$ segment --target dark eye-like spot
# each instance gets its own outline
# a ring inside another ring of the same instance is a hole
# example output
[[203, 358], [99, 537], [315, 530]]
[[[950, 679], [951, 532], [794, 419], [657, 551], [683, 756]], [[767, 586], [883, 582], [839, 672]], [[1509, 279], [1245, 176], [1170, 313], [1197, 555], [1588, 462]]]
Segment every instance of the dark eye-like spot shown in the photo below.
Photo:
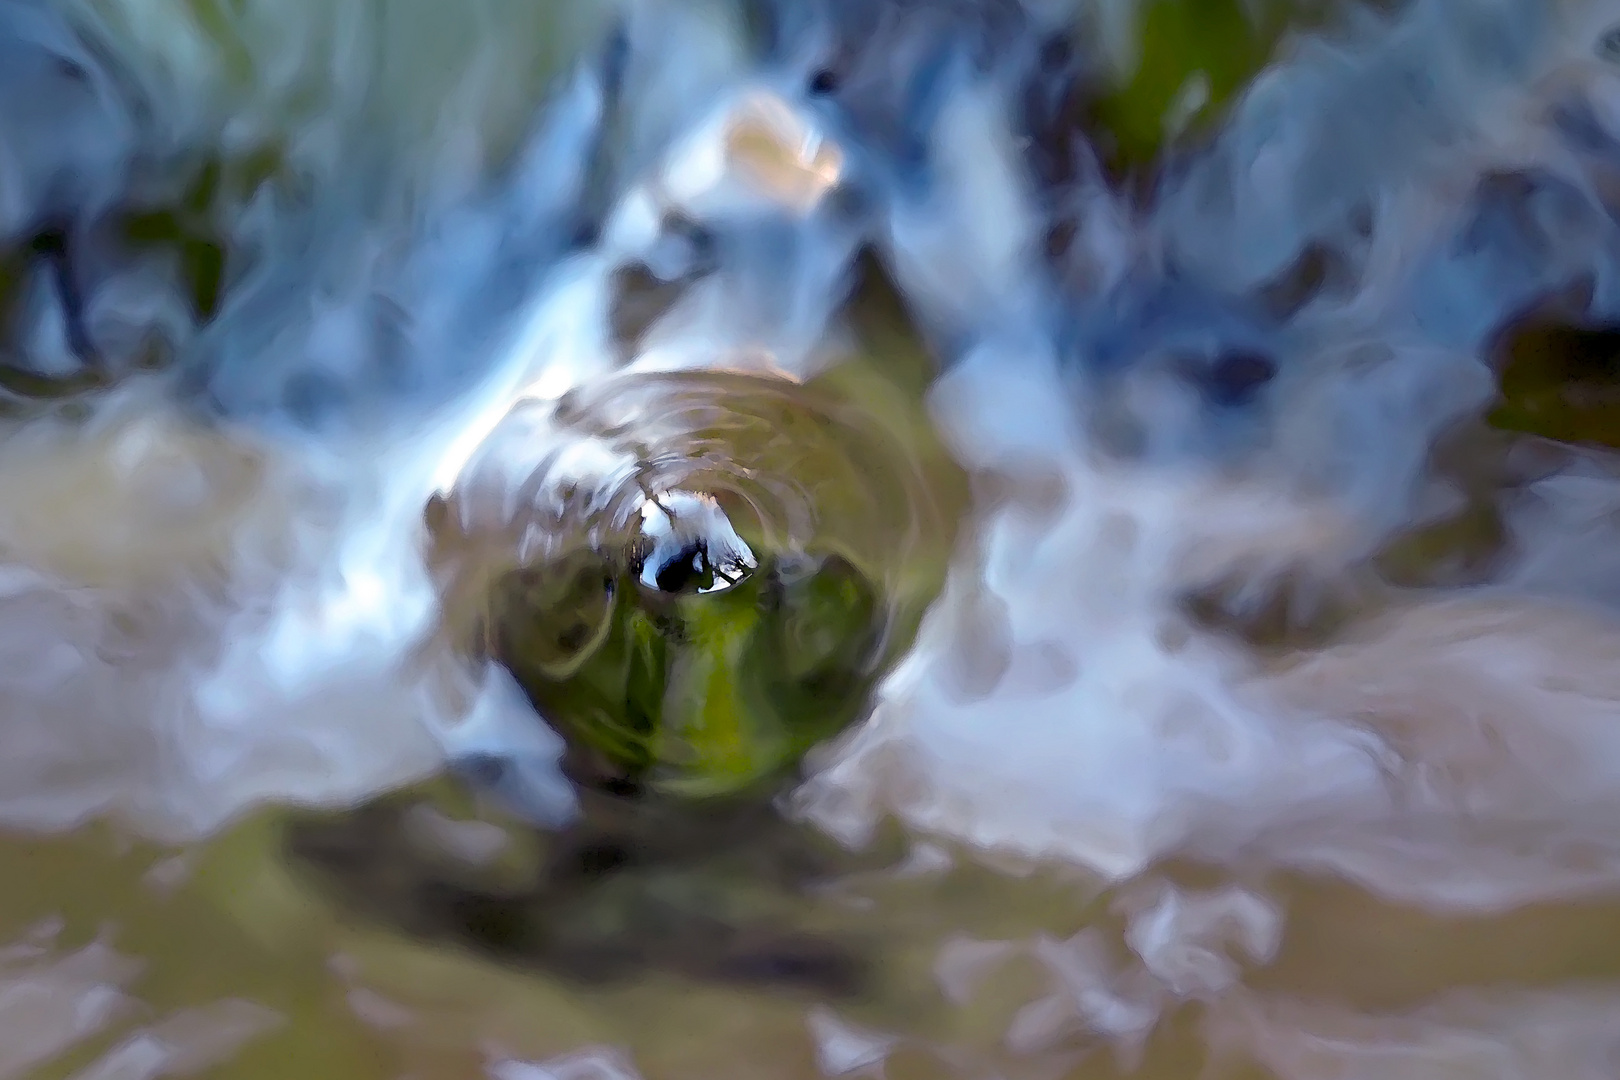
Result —
[[661, 592], [676, 593], [688, 590], [708, 569], [707, 554], [701, 546], [692, 545], [682, 549], [678, 554], [657, 570], [655, 578], [657, 587]]
[[827, 96], [836, 92], [839, 86], [839, 80], [837, 74], [828, 68], [823, 68], [816, 71], [809, 81], [808, 88], [811, 95], [820, 97]]
[[57, 70], [63, 77], [73, 82], [84, 83], [89, 83], [89, 74], [86, 68], [76, 60], [63, 56], [58, 56], [55, 62]]
[[1239, 406], [1253, 401], [1263, 387], [1275, 377], [1278, 369], [1274, 360], [1260, 353], [1247, 350], [1235, 350], [1221, 355], [1210, 365], [1205, 381], [1209, 395], [1216, 404], [1227, 406]]

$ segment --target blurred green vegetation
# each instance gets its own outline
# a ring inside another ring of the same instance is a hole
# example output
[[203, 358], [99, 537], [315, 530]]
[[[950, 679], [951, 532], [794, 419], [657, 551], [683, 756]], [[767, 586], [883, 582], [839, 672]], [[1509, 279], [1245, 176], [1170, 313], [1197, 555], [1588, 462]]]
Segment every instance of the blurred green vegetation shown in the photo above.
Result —
[[134, 249], [168, 248], [176, 254], [180, 276], [199, 324], [209, 322], [219, 310], [227, 275], [227, 243], [224, 236], [231, 217], [261, 186], [277, 177], [283, 167], [279, 152], [271, 146], [243, 154], [212, 157], [202, 163], [176, 199], [166, 205], [133, 209], [119, 218], [120, 239]]
[[[0, 414], [19, 415], [54, 407], [70, 414], [88, 395], [109, 387], [133, 370], [163, 367], [171, 360], [173, 344], [150, 333], [139, 354], [116, 362], [100, 354], [81, 326], [69, 324], [68, 335], [80, 365], [69, 371], [40, 371], [15, 350], [25, 289], [44, 270], [52, 288], [78, 293], [88, 287], [80, 260], [83, 246], [112, 247], [125, 260], [151, 259], [140, 271], [167, 275], [187, 301], [194, 325], [203, 326], [217, 315], [231, 273], [242, 270], [231, 263], [230, 222], [264, 184], [288, 179], [280, 153], [272, 146], [241, 153], [207, 155], [173, 163], [160, 183], [122, 203], [101, 220], [75, 222], [71, 230], [47, 224], [0, 250]], [[62, 295], [64, 310], [83, 302], [84, 297]], [[70, 321], [84, 313], [68, 310]]]
[[1088, 109], [1107, 158], [1122, 172], [1148, 167], [1167, 145], [1185, 137], [1196, 137], [1217, 125], [1231, 103], [1275, 55], [1282, 40], [1290, 31], [1324, 26], [1347, 6], [1347, 0], [1141, 0], [1135, 14], [1135, 64]]

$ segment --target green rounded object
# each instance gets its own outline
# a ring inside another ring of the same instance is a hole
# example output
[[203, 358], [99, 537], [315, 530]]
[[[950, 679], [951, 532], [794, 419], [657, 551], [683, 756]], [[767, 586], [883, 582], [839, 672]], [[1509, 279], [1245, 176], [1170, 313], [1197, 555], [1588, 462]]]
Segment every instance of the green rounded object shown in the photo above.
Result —
[[[541, 715], [570, 744], [569, 771], [592, 786], [693, 800], [766, 793], [792, 774], [807, 751], [863, 718], [882, 679], [908, 646], [928, 602], [941, 586], [955, 527], [937, 504], [914, 446], [843, 397], [777, 378], [713, 372], [630, 378], [589, 399], [564, 399], [549, 422], [563, 446], [597, 438], [636, 458], [633, 471], [591, 479], [531, 476], [525, 486], [547, 510], [543, 537], [521, 563], [482, 578], [481, 652], [510, 670]], [[500, 536], [536, 535], [532, 522], [502, 521]], [[528, 438], [549, 426], [531, 419], [515, 425]]]
[[811, 747], [858, 720], [877, 678], [886, 612], [876, 586], [847, 560], [833, 556], [808, 569], [789, 569], [772, 559], [723, 592], [651, 589], [595, 552], [579, 551], [561, 560], [555, 572], [523, 570], [497, 588], [498, 651], [544, 716], [568, 738], [601, 758], [601, 765], [617, 780], [685, 797], [732, 794], [790, 770]]

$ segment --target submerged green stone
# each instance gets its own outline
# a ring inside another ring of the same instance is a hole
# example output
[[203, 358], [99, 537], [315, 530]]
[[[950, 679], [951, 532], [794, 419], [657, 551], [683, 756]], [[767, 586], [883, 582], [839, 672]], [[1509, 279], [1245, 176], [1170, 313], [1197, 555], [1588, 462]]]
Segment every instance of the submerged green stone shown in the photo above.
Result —
[[[441, 515], [437, 543], [454, 593], [452, 622], [467, 626], [473, 651], [508, 668], [539, 714], [569, 745], [564, 768], [576, 785], [673, 802], [720, 799], [766, 801], [792, 784], [805, 754], [864, 718], [879, 683], [909, 647], [944, 580], [966, 484], [935, 437], [888, 385], [843, 365], [807, 383], [735, 371], [648, 374], [588, 388], [560, 402], [547, 421], [566, 437], [603, 440], [634, 462], [623, 474], [558, 471], [528, 481], [540, 495], [511, 521]], [[519, 457], [540, 424], [509, 427]], [[517, 560], [505, 554], [526, 535]]]
[[880, 671], [878, 661], [885, 633], [886, 609], [877, 587], [848, 560], [835, 554], [815, 561], [767, 557], [733, 584], [713, 589], [711, 575], [669, 582], [674, 588], [648, 588], [629, 561], [583, 549], [543, 566], [515, 572], [499, 585], [492, 615], [496, 653], [523, 685], [539, 711], [577, 750], [592, 757], [597, 772], [615, 783], [682, 797], [727, 796], [765, 785], [789, 773], [808, 749], [860, 719]]

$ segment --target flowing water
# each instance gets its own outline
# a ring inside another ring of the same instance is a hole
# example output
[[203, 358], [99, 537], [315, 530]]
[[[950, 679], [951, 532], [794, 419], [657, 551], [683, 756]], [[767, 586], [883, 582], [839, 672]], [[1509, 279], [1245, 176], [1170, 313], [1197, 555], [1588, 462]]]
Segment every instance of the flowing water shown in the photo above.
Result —
[[[1620, 6], [1609, 0], [1410, 0], [1372, 5], [899, 0], [798, 3], [343, 0], [0, 0], [0, 1077], [691, 1078], [1593, 1078], [1620, 1076], [1620, 426]], [[592, 654], [658, 685], [628, 692], [641, 728], [595, 708]], [[579, 744], [601, 720], [618, 742], [589, 764], [602, 788], [661, 791], [644, 806], [577, 785]], [[513, 645], [494, 586], [515, 605], [576, 614]], [[724, 546], [680, 547], [678, 506], [723, 522]], [[766, 791], [759, 779], [810, 742], [801, 777]], [[544, 860], [572, 871], [552, 893], [522, 892]], [[690, 555], [703, 595], [664, 584]], [[746, 802], [688, 805], [720, 785]]]

